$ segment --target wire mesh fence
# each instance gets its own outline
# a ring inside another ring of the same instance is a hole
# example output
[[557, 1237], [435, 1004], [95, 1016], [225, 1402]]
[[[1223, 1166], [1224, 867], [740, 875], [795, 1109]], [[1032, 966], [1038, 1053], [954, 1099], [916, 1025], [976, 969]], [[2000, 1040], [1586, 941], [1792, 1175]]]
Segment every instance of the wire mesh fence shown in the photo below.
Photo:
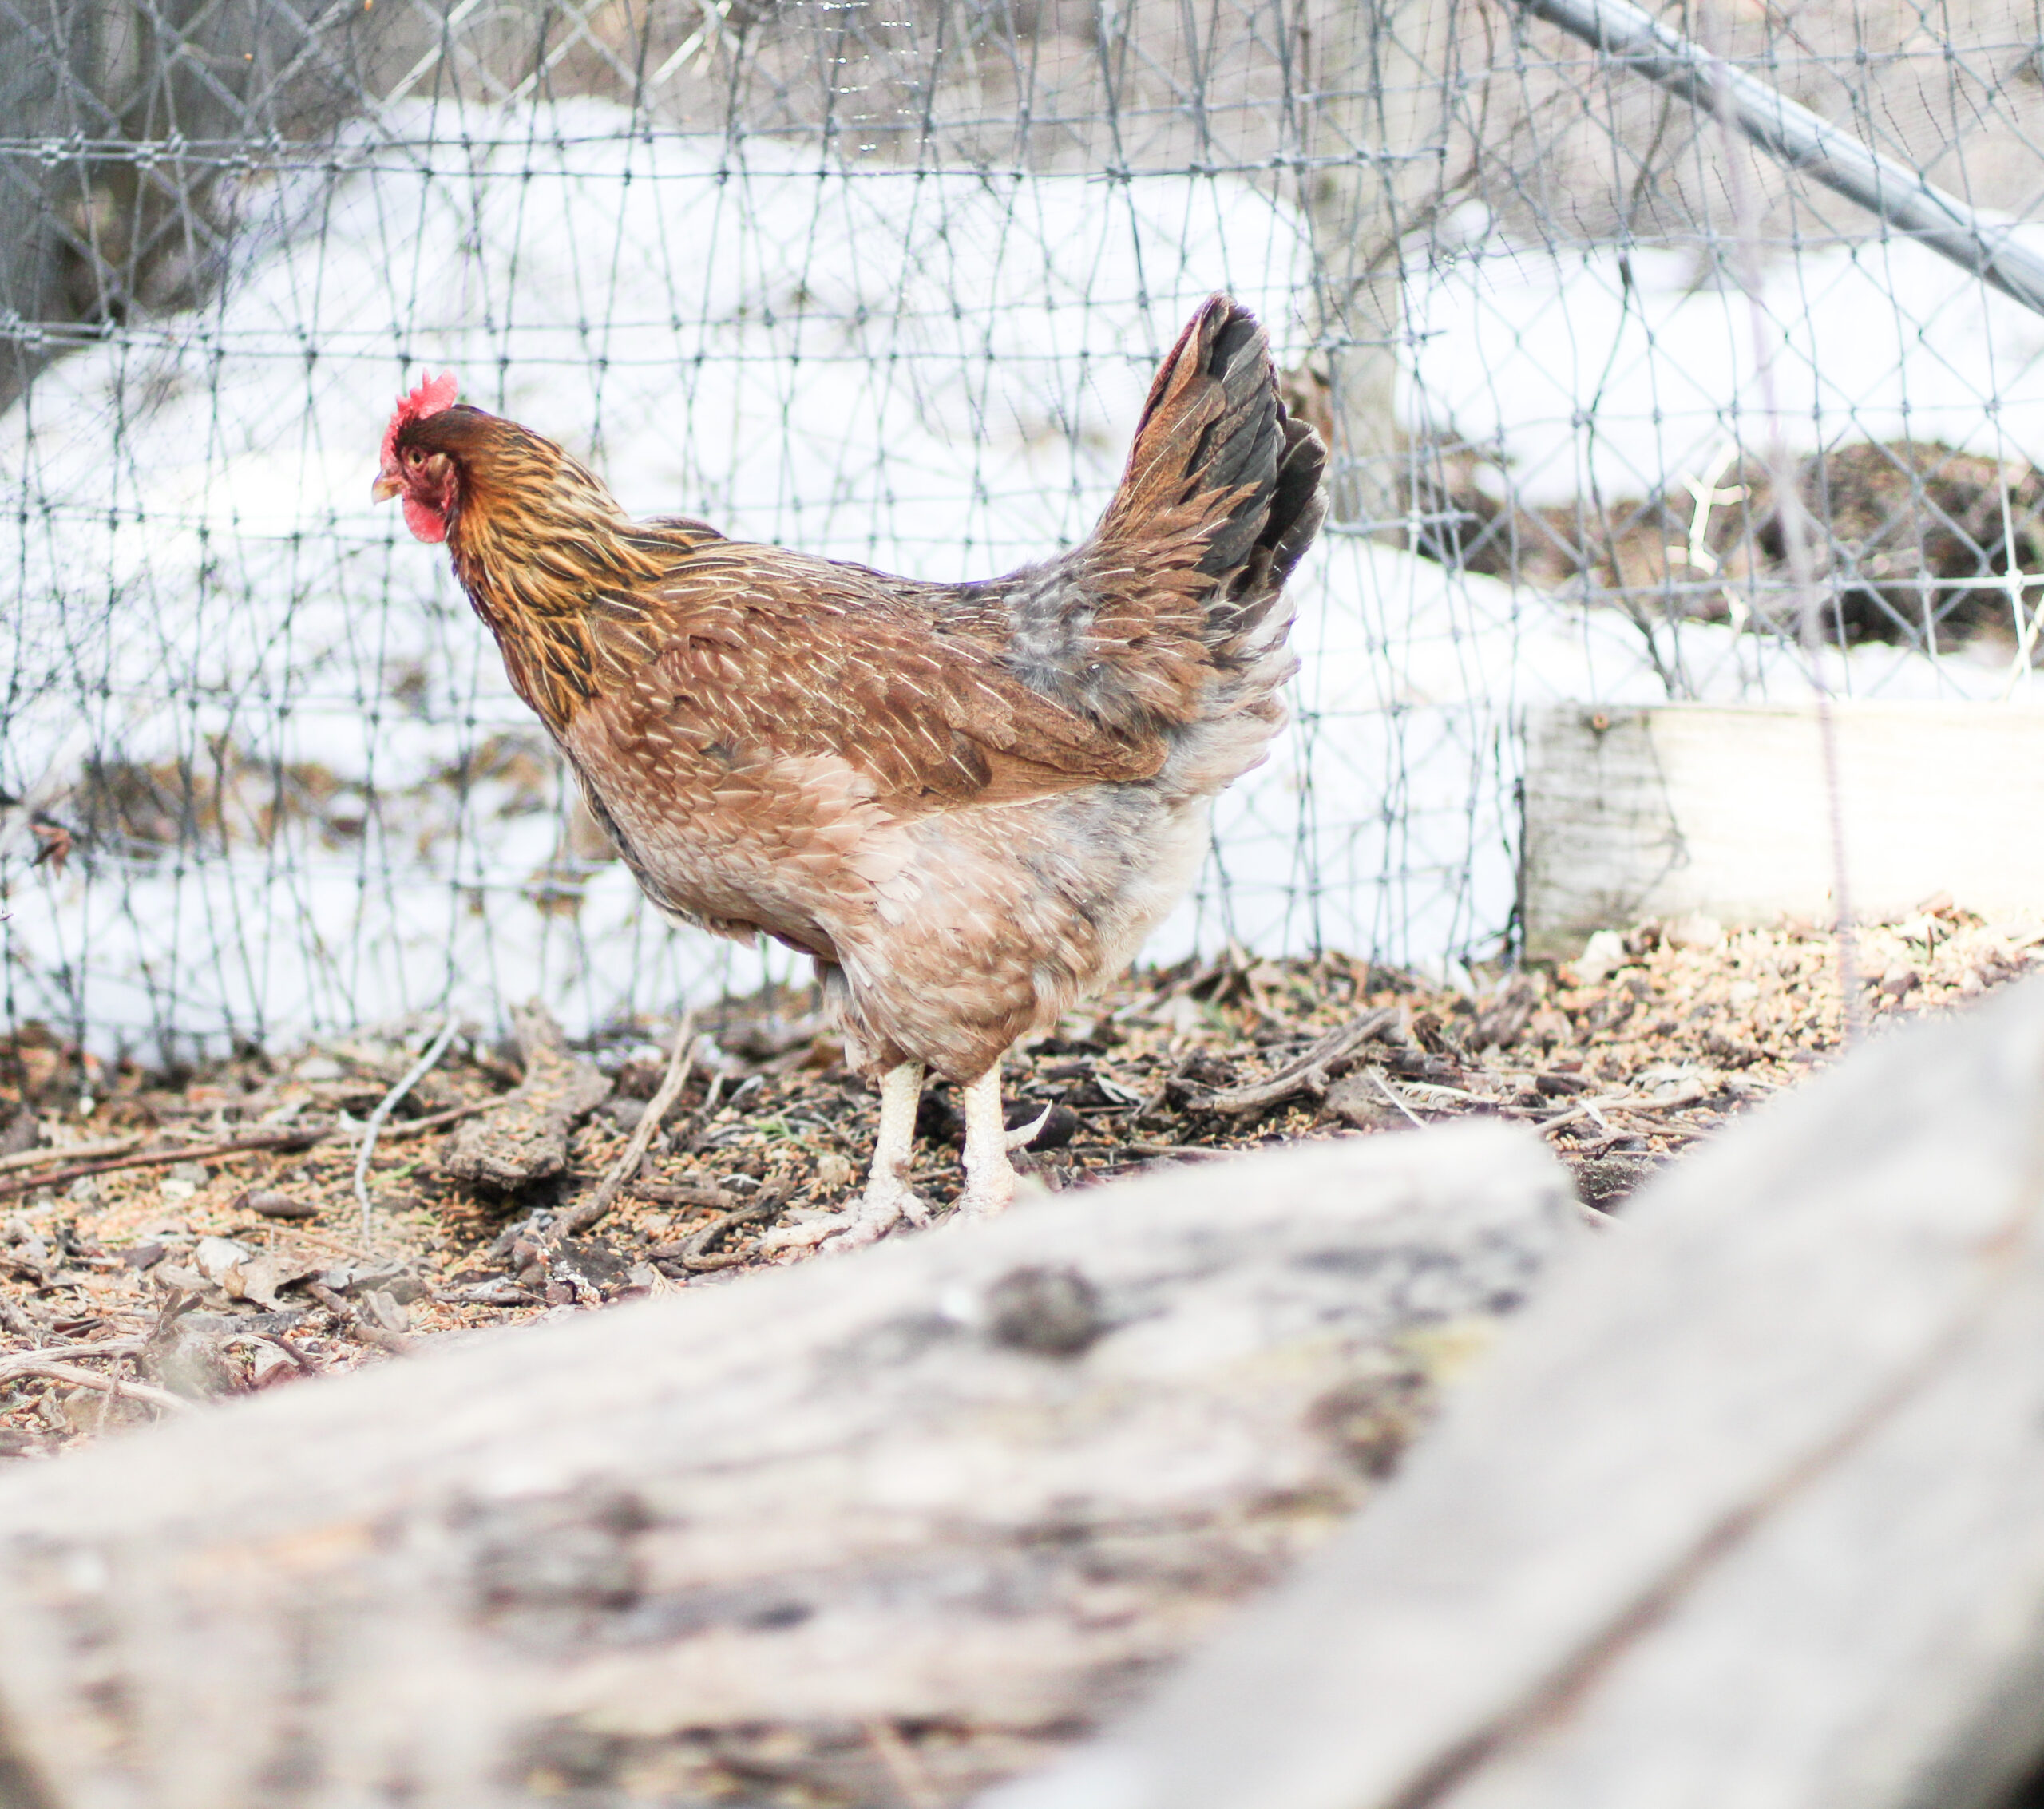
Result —
[[[1151, 948], [1165, 960], [1229, 937], [1271, 954], [1321, 947], [1439, 967], [1511, 948], [1518, 713], [1540, 699], [1801, 697], [1809, 690], [1997, 699], [2027, 687], [2044, 549], [2044, 322], [1920, 241], [1808, 180], [1630, 66], [1495, 0], [0, 0], [0, 546], [14, 588], [0, 721], [0, 881], [10, 1020], [157, 1053], [542, 994], [584, 1026], [787, 969], [787, 960], [666, 929], [600, 845], [440, 560], [370, 509], [366, 490], [391, 395], [429, 369], [584, 455], [635, 512], [700, 514], [730, 532], [936, 579], [991, 575], [1083, 536], [1110, 493], [1153, 361], [1205, 294], [1229, 287], [1269, 323], [1290, 392], [1333, 445], [1337, 517], [1299, 579], [1296, 721], [1270, 761], [1223, 799], [1200, 887]], [[2036, 213], [2044, 165], [2044, 14], [2032, 6], [1730, 0], [1662, 15], [1688, 38], [1999, 220]], [[1789, 569], [1797, 499], [1812, 527], [1812, 569]]]

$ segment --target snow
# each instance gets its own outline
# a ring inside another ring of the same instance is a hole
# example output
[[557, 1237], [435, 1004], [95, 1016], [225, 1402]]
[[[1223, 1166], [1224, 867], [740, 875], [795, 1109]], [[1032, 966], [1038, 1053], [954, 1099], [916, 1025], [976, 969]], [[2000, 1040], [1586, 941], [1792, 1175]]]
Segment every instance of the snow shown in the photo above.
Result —
[[[1285, 204], [1229, 176], [1088, 178], [830, 169], [774, 141], [632, 135], [621, 113], [584, 103], [517, 114], [422, 113], [344, 144], [340, 174], [252, 179], [242, 194], [244, 262], [206, 311], [138, 327], [53, 367], [0, 423], [15, 682], [0, 718], [0, 785], [26, 802], [0, 822], [10, 1010], [115, 1040], [292, 1037], [430, 1007], [495, 1017], [503, 1000], [543, 994], [572, 1027], [800, 971], [794, 959], [667, 930], [614, 864], [572, 874], [580, 908], [560, 908], [563, 790], [438, 551], [415, 544], [366, 493], [392, 398], [424, 373], [453, 370], [469, 398], [527, 421], [590, 459], [634, 511], [701, 514], [733, 532], [934, 578], [986, 576], [1083, 535], [1110, 493], [1154, 360], [1204, 295], [1225, 286], [1260, 312], [1286, 362], [1299, 356], [1304, 235]], [[1298, 718], [1266, 765], [1222, 800], [1208, 873], [1147, 952], [1164, 960], [1230, 936], [1269, 953], [1330, 945], [1438, 967], [1493, 945], [1509, 916], [1515, 714], [1547, 699], [1651, 700], [1666, 691], [1629, 624], [1332, 533], [1297, 575]], [[1572, 494], [1589, 461], [1634, 493], [1750, 418], [1751, 373], [1725, 298], [1689, 294], [1654, 265], [1622, 312], [1610, 262], [1464, 256], [1415, 279], [1409, 414], [1499, 439], [1531, 478]], [[1904, 270], [1935, 332], [1866, 357], [1867, 394], [1913, 431], [1965, 439], [1965, 382], [2003, 398], [2000, 430], [2027, 446], [2038, 437], [2038, 337]], [[62, 800], [88, 758], [197, 774], [209, 854], [97, 853], [26, 873], [27, 807]], [[1793, 653], [1692, 626], [1678, 648], [1693, 694], [1734, 698], [1803, 684]], [[1832, 679], [1885, 695], [1998, 695], [2002, 674], [1869, 649]], [[1832, 391], [1783, 379], [1814, 432], [1830, 431]], [[1574, 424], [1608, 366], [1598, 437]]]
[[1694, 259], [1680, 250], [1596, 247], [1562, 255], [1490, 245], [1446, 259], [1408, 290], [1414, 352], [1405, 406], [1409, 417], [1502, 449], [1522, 501], [1535, 505], [1589, 495], [1647, 497], [1685, 475], [1705, 473], [1728, 442], [1765, 449], [1775, 433], [1792, 452], [1860, 440], [1934, 439], [1994, 459], [2044, 465], [2044, 320], [1914, 240], [1895, 239], [1807, 249], [1764, 273], [1757, 334], [1753, 307], [1742, 289], [1700, 281]]

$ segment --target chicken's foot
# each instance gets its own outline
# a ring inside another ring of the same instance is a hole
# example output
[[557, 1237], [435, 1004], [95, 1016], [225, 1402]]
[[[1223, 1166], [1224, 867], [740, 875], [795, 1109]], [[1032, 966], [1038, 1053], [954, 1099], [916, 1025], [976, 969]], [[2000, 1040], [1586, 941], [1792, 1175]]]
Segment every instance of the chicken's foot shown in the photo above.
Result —
[[[1008, 1156], [1012, 1140], [1004, 1124], [1001, 1101], [1000, 1070], [998, 1061], [986, 1073], [962, 1090], [966, 1130], [964, 1153], [966, 1185], [956, 1205], [956, 1216], [961, 1219], [987, 1218], [999, 1214], [1012, 1203], [1018, 1179]], [[1040, 1116], [1035, 1124], [1020, 1128], [1020, 1137], [1024, 1143], [1044, 1121]]]
[[881, 1080], [880, 1123], [867, 1184], [858, 1201], [845, 1209], [785, 1226], [761, 1241], [764, 1249], [825, 1246], [834, 1250], [854, 1249], [876, 1241], [901, 1221], [919, 1226], [928, 1222], [929, 1209], [909, 1184], [916, 1120], [924, 1079], [923, 1065], [911, 1060], [889, 1070]]

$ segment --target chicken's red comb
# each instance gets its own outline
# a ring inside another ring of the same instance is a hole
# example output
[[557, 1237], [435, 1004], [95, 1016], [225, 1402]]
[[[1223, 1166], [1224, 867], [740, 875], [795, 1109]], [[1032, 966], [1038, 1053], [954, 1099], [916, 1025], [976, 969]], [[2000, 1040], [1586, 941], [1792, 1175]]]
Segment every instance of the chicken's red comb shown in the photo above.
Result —
[[440, 413], [453, 405], [459, 394], [457, 380], [452, 373], [443, 373], [440, 377], [423, 380], [414, 390], [400, 398], [387, 429], [382, 448], [382, 461], [387, 465], [394, 458], [395, 435], [404, 425]]

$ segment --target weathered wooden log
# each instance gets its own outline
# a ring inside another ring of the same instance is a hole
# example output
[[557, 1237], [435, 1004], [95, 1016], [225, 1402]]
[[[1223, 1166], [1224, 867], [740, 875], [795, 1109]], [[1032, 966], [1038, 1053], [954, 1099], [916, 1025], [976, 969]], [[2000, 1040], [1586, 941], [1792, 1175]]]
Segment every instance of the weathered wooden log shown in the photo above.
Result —
[[1340, 1523], [1401, 1446], [1440, 1376], [1580, 1234], [1565, 1176], [1533, 1138], [1495, 1125], [1317, 1145], [1021, 1205], [1004, 1218], [509, 1333], [197, 1415], [9, 1478], [0, 1487], [0, 1803], [53, 1809], [208, 1809], [383, 1803], [479, 1809], [553, 1793], [574, 1801], [947, 1803], [1068, 1741]]
[[1000, 1809], [1968, 1809], [2000, 1800], [2044, 1744], [2044, 991], [2032, 984], [1970, 1017], [1887, 1035], [1799, 1095], [1780, 1101], [1634, 1197], [1623, 1223], [1514, 1326], [1392, 1486], [1288, 1585], [1193, 1662], [1126, 1726], [1044, 1775], [992, 1793]]
[[[1833, 795], [1814, 705], [1671, 703], [1625, 709], [1571, 703], [1528, 711], [1520, 904], [1530, 955], [1574, 960], [1592, 931], [1702, 913], [1728, 926], [1775, 923], [1791, 915], [1826, 923], [1836, 919], [1833, 810], [1851, 857], [1851, 905], [1867, 921], [1901, 919], [1940, 889], [1981, 912], [2028, 912], [2044, 893], [2044, 842], [2007, 829], [2044, 813], [2044, 716], [2028, 707], [1836, 699], [1829, 701], [1838, 765]], [[1993, 785], [1966, 784], [1955, 774], [1994, 772]]]
[[457, 1129], [441, 1161], [443, 1171], [458, 1178], [508, 1191], [564, 1171], [569, 1130], [609, 1097], [612, 1084], [592, 1063], [571, 1055], [561, 1029], [541, 1003], [536, 1001], [511, 1013], [525, 1067], [524, 1079], [511, 1093]]

